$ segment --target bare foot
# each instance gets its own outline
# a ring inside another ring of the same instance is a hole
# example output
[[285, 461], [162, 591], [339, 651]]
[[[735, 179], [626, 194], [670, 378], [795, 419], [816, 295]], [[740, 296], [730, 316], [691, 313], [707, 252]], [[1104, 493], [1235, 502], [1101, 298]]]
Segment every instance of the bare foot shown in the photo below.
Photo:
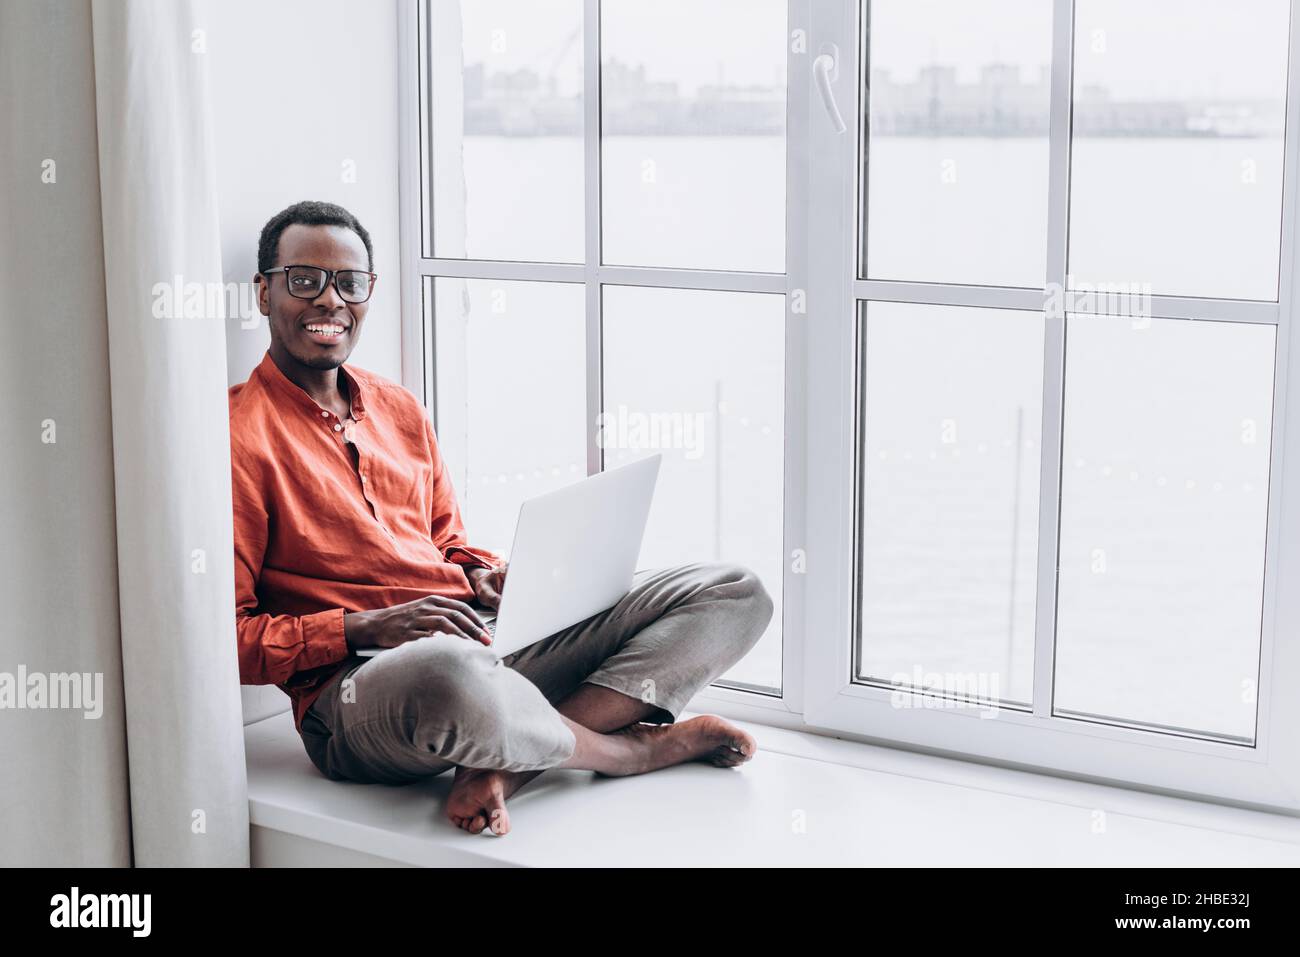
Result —
[[[624, 776], [640, 774], [687, 762], [698, 761], [721, 767], [735, 767], [748, 761], [756, 754], [757, 746], [752, 735], [716, 716], [704, 715], [671, 725], [634, 724], [610, 735], [593, 735], [593, 739], [618, 743], [613, 754], [605, 753], [598, 764], [571, 765], [593, 769], [605, 776]], [[516, 772], [458, 767], [447, 803], [447, 817], [459, 828], [475, 835], [490, 827], [494, 834], [505, 835], [511, 828], [505, 800], [540, 772]]]
[[756, 754], [757, 744], [751, 735], [717, 716], [703, 715], [679, 723], [668, 725], [636, 724], [616, 733], [627, 736], [640, 745], [636, 759], [629, 763], [627, 770], [611, 772], [609, 777], [643, 773], [686, 762], [699, 761], [722, 767], [735, 767], [748, 761]]
[[453, 785], [447, 801], [447, 816], [456, 826], [476, 835], [488, 827], [499, 836], [508, 833], [510, 824], [505, 802], [516, 791], [540, 772], [517, 772], [457, 767]]

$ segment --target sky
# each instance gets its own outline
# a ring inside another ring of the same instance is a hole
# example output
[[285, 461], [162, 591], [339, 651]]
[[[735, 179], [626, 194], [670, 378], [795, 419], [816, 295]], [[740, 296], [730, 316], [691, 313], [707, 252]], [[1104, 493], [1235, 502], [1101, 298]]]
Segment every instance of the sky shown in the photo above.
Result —
[[[785, 71], [786, 4], [780, 0], [605, 0], [602, 10], [603, 56], [634, 64], [645, 63], [650, 80], [674, 80], [688, 97], [700, 86], [717, 82], [720, 75], [730, 83], [784, 84]], [[489, 58], [493, 69], [509, 70], [527, 67], [546, 73], [556, 64], [563, 93], [580, 91], [583, 2], [572, 0], [434, 0], [435, 22], [451, 22], [448, 11], [459, 5], [462, 9], [467, 63]], [[566, 42], [577, 30], [578, 34], [570, 45]]]
[[[1285, 83], [1288, 0], [1078, 0], [1076, 18], [1076, 85], [1102, 83], [1121, 98], [1224, 98], [1278, 96]], [[676, 80], [686, 96], [723, 76], [728, 82], [770, 84], [784, 82], [787, 24], [784, 0], [605, 0], [602, 9], [603, 57], [646, 66], [650, 80]], [[888, 69], [897, 81], [910, 79], [921, 66], [934, 62], [955, 66], [962, 80], [972, 79], [982, 64], [999, 61], [1021, 64], [1027, 78], [1050, 61], [1052, 0], [869, 0], [872, 67]], [[467, 63], [488, 59], [494, 70], [530, 67], [544, 74], [555, 70], [564, 94], [581, 91], [583, 0], [434, 0], [434, 26], [456, 24], [455, 9], [462, 10]]]
[[[1076, 7], [1076, 83], [1102, 83], [1124, 98], [1226, 97], [1274, 96], [1284, 88], [1288, 10], [1287, 0], [1078, 0]], [[997, 61], [1020, 64], [1029, 76], [1050, 62], [1052, 3], [1048, 0], [871, 0], [872, 67], [888, 69], [896, 80], [912, 79], [918, 68], [931, 62], [956, 66], [961, 80], [973, 79], [980, 64]]]

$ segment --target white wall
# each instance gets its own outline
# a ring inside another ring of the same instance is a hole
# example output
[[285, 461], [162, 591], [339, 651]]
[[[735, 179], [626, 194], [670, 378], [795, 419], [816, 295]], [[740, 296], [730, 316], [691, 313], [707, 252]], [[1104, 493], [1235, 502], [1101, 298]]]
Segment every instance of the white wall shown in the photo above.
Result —
[[[225, 281], [250, 281], [256, 267], [256, 245], [261, 228], [274, 213], [299, 200], [316, 199], [339, 203], [354, 213], [371, 234], [380, 279], [354, 363], [391, 379], [400, 380], [398, 159], [397, 0], [222, 0], [208, 3], [207, 40], [212, 87]], [[269, 344], [266, 322], [260, 316], [256, 327], [246, 331], [236, 319], [228, 323], [228, 365], [231, 384], [244, 381]], [[355, 182], [344, 181], [345, 162], [355, 163]], [[312, 117], [304, 132], [290, 126], [305, 114]]]
[[[224, 278], [227, 283], [250, 281], [256, 269], [256, 245], [261, 228], [274, 213], [301, 199], [336, 202], [354, 213], [371, 234], [379, 280], [361, 340], [353, 354], [355, 364], [398, 382], [401, 377], [398, 175], [397, 0], [222, 0], [208, 4], [205, 28], [213, 103]], [[236, 317], [227, 322], [227, 365], [230, 384], [244, 381], [270, 344], [265, 318], [249, 328]], [[285, 709], [289, 700], [275, 688], [244, 688], [245, 718], [250, 721]], [[297, 131], [290, 125], [305, 115], [313, 118], [305, 130]], [[345, 180], [346, 162], [353, 162], [355, 181]]]

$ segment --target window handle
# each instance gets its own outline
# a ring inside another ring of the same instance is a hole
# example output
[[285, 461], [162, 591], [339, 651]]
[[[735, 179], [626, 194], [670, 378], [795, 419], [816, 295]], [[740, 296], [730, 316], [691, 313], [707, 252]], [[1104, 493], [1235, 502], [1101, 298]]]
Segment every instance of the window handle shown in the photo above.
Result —
[[837, 50], [834, 45], [829, 45], [823, 50], [829, 50], [818, 55], [813, 62], [814, 75], [823, 106], [837, 134], [845, 132], [846, 126], [835, 100], [831, 84], [837, 74]]

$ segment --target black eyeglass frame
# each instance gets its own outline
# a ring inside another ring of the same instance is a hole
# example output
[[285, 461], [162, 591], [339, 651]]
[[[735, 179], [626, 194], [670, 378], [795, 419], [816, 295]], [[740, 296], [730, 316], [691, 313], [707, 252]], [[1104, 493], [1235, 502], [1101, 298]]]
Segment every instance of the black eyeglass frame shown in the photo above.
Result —
[[[272, 268], [260, 272], [269, 280], [271, 274], [283, 272], [286, 276], [286, 289], [292, 297], [308, 301], [316, 299], [332, 284], [341, 300], [350, 304], [359, 304], [367, 302], [373, 293], [374, 286], [378, 278], [377, 274], [366, 270], [350, 269], [331, 270], [309, 264], [289, 264], [284, 266]], [[294, 291], [288, 277], [288, 272], [292, 269], [309, 269], [325, 275], [325, 279], [317, 292], [307, 295], [300, 295]], [[348, 298], [338, 284], [338, 276], [343, 273], [351, 273], [369, 276], [370, 280], [367, 293], [364, 299], [357, 300]]]

